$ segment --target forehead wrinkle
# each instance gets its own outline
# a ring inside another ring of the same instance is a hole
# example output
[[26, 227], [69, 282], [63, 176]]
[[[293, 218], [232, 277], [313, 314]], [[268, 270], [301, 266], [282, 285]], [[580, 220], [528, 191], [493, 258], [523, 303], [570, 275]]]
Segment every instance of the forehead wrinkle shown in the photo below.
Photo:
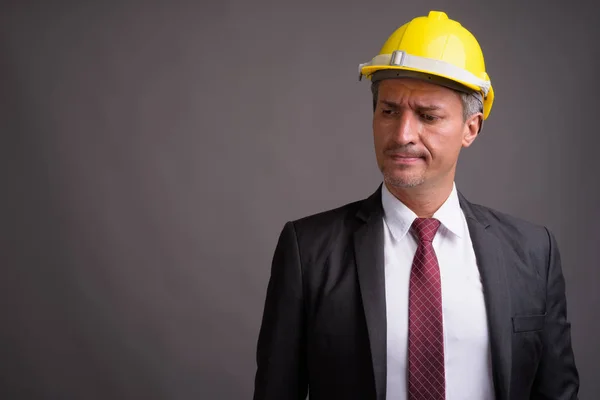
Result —
[[408, 106], [412, 108], [427, 110], [439, 110], [445, 108], [443, 103], [436, 99], [432, 99], [412, 98], [406, 96], [399, 100], [397, 99], [390, 99], [383, 96], [380, 98], [380, 102], [390, 107], [398, 108]]
[[379, 95], [379, 101], [387, 105], [395, 107], [408, 107], [417, 109], [432, 110], [438, 110], [452, 108], [452, 104], [448, 100], [448, 93], [444, 93], [445, 90], [449, 90], [455, 95], [456, 99], [460, 104], [460, 98], [458, 94], [449, 89], [443, 88], [425, 83], [415, 82], [414, 85], [410, 85], [406, 82], [399, 80], [396, 82], [380, 86]]

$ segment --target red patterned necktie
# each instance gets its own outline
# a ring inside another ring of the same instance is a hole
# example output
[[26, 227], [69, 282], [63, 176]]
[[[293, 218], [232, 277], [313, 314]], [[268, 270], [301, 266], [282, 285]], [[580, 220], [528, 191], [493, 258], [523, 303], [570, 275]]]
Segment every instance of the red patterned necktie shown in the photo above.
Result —
[[409, 311], [409, 365], [408, 386], [409, 400], [445, 400], [444, 345], [441, 286], [439, 266], [432, 243], [434, 237], [440, 225], [440, 221], [432, 218], [416, 218], [411, 228], [418, 239], [418, 247], [413, 262], [410, 278]]

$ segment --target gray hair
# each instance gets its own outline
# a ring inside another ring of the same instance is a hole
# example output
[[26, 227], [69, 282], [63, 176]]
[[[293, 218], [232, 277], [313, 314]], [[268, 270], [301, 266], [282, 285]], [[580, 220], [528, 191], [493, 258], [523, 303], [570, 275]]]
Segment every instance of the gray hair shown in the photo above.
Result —
[[[475, 114], [483, 111], [483, 105], [481, 101], [476, 97], [470, 94], [464, 92], [456, 91], [460, 96], [463, 108], [463, 120], [465, 121], [471, 116]], [[373, 110], [375, 111], [378, 99], [379, 85], [381, 81], [379, 80], [371, 83], [371, 89], [373, 96]]]

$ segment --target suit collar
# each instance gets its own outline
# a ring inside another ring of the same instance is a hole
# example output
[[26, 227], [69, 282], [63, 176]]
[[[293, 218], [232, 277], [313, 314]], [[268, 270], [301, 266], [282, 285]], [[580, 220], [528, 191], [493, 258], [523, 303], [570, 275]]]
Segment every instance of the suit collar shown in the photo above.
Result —
[[[512, 332], [510, 302], [510, 296], [501, 244], [494, 233], [494, 225], [487, 212], [469, 202], [461, 192], [457, 191], [460, 206], [465, 215], [483, 285], [490, 334], [493, 375], [497, 400], [509, 400], [512, 357]], [[363, 202], [356, 216], [364, 222], [354, 233], [354, 243], [358, 277], [369, 337], [369, 341], [372, 358], [377, 400], [385, 400], [387, 367], [387, 334], [385, 288], [383, 224], [382, 185]]]
[[[356, 214], [358, 218], [364, 222], [368, 221], [372, 218], [382, 217], [384, 214], [384, 210], [382, 204], [382, 198], [383, 184], [380, 184], [376, 190], [368, 197], [362, 203]], [[490, 225], [489, 219], [481, 212], [475, 209], [474, 205], [468, 201], [461, 191], [460, 191], [455, 188], [459, 204], [465, 215], [465, 217], [469, 218], [480, 224], [487, 229]]]
[[460, 206], [464, 213], [466, 218], [471, 219], [475, 223], [479, 224], [483, 229], [487, 229], [491, 226], [491, 222], [487, 215], [477, 208], [477, 206], [468, 201], [461, 191], [457, 191]]
[[357, 217], [364, 222], [367, 222], [373, 217], [383, 216], [383, 210], [381, 201], [382, 185], [381, 183], [376, 191], [363, 201], [360, 207], [357, 212]]

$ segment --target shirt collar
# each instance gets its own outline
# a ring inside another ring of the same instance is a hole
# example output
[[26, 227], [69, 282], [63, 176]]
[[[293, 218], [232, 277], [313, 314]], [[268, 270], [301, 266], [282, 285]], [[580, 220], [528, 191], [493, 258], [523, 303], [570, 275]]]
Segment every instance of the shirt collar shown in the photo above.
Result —
[[[382, 186], [382, 204], [384, 211], [384, 218], [395, 240], [401, 240], [409, 231], [413, 222], [418, 216], [391, 193], [384, 183]], [[459, 237], [463, 237], [464, 233], [463, 215], [459, 200], [455, 183], [453, 183], [453, 188], [449, 196], [439, 209], [434, 213], [433, 217], [439, 220], [442, 226], [455, 235]]]

